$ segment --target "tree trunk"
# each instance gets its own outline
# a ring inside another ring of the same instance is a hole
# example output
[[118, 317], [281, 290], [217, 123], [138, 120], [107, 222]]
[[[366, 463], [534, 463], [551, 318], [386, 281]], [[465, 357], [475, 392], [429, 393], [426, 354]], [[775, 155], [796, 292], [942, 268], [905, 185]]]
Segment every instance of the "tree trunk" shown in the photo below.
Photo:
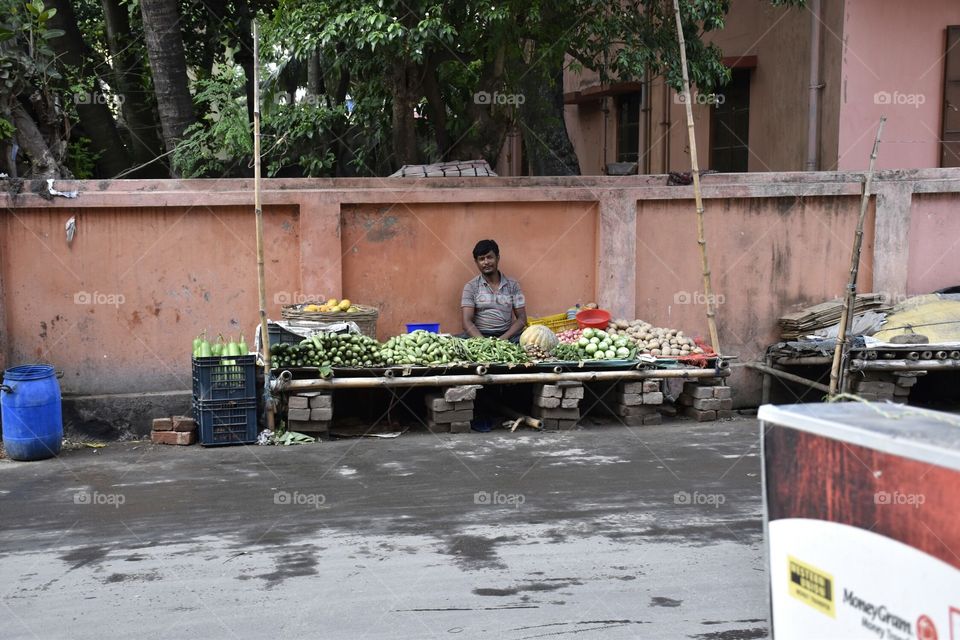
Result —
[[528, 174], [534, 176], [580, 175], [578, 159], [567, 132], [564, 115], [563, 86], [563, 70], [561, 65], [550, 65], [543, 61], [543, 66], [524, 74], [521, 84], [524, 101], [519, 110], [522, 136], [528, 162]]
[[70, 171], [60, 164], [31, 116], [21, 104], [17, 103], [12, 108], [13, 123], [16, 128], [15, 138], [16, 142], [29, 159], [31, 167], [30, 175], [25, 177], [36, 179], [63, 178], [72, 178]]
[[396, 167], [406, 164], [413, 164], [417, 163], [416, 124], [414, 116], [413, 77], [415, 71], [413, 65], [406, 60], [398, 60], [394, 66], [392, 76], [392, 137], [394, 160]]
[[49, 43], [64, 64], [78, 68], [82, 77], [94, 76], [93, 88], [89, 94], [83, 93], [74, 95], [77, 111], [82, 129], [89, 139], [92, 151], [99, 154], [97, 161], [98, 172], [105, 177], [113, 177], [131, 166], [131, 161], [112, 115], [99, 88], [99, 79], [94, 62], [94, 56], [80, 33], [70, 0], [52, 0], [51, 5], [58, 10], [55, 15], [48, 23], [50, 27], [62, 29], [65, 33], [62, 37], [50, 39]]
[[[106, 37], [113, 64], [114, 80], [113, 84], [121, 98], [121, 111], [126, 127], [130, 150], [137, 165], [146, 163], [162, 154], [159, 126], [155, 112], [141, 78], [146, 75], [147, 71], [141, 58], [135, 54], [126, 40], [130, 37], [131, 31], [127, 8], [117, 0], [102, 0], [106, 29]], [[138, 178], [159, 178], [169, 174], [162, 162], [155, 162], [129, 175]]]
[[424, 91], [427, 101], [429, 118], [435, 134], [435, 138], [438, 150], [438, 161], [447, 161], [450, 150], [450, 140], [447, 128], [446, 104], [444, 103], [437, 75], [437, 66], [428, 55], [424, 65], [423, 82]]
[[176, 0], [141, 0], [140, 5], [143, 18], [145, 38], [152, 74], [165, 147], [168, 152], [173, 150], [182, 138], [186, 129], [195, 122], [192, 98], [189, 90], [185, 57]]

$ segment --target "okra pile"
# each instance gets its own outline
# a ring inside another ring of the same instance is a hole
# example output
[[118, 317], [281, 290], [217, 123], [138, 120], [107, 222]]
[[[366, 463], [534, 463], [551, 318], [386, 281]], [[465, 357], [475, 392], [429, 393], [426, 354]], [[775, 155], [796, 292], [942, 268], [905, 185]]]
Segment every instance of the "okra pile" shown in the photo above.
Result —
[[271, 347], [271, 364], [273, 368], [312, 367], [365, 367], [378, 366], [383, 363], [380, 358], [380, 344], [373, 338], [364, 335], [350, 334], [320, 333], [297, 344], [278, 344]]

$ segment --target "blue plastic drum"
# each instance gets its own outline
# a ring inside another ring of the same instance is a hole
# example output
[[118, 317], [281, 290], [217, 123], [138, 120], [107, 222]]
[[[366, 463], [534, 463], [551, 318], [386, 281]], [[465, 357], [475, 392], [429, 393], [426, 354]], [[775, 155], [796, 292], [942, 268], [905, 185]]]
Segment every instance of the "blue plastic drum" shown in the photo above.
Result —
[[2, 439], [6, 453], [11, 459], [25, 461], [47, 459], [60, 453], [63, 435], [61, 393], [53, 366], [46, 365], [26, 365], [7, 369], [4, 373], [3, 383], [0, 387], [0, 415], [2, 419]]

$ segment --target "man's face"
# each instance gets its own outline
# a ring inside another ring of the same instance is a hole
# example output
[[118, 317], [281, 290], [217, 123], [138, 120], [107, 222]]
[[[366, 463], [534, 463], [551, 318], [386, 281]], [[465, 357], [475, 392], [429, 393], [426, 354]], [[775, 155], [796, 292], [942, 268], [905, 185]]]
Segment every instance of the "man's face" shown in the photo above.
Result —
[[482, 275], [493, 275], [498, 271], [499, 258], [493, 251], [490, 251], [476, 258], [476, 263]]

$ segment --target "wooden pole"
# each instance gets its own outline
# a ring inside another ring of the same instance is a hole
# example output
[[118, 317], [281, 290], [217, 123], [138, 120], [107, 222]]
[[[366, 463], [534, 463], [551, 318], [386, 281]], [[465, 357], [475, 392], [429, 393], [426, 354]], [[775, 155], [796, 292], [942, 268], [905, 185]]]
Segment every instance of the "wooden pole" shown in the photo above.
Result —
[[842, 373], [841, 364], [846, 347], [847, 339], [847, 334], [852, 324], [854, 312], [859, 265], [861, 255], [863, 231], [866, 212], [868, 207], [875, 161], [877, 157], [880, 140], [886, 117], [882, 116], [880, 120], [875, 139], [863, 188], [859, 213], [852, 252], [848, 283], [845, 294], [831, 370], [829, 390], [830, 395], [834, 395], [841, 389]]
[[269, 400], [271, 361], [271, 355], [266, 310], [264, 243], [263, 218], [260, 193], [261, 173], [259, 65], [259, 42], [257, 20], [253, 19], [253, 30], [254, 61], [253, 70], [254, 97], [253, 114], [254, 142], [254, 190], [259, 303], [260, 333], [263, 348], [265, 395], [267, 396], [265, 404], [267, 428], [275, 430], [273, 404]]
[[691, 170], [694, 189], [697, 219], [697, 230], [702, 268], [704, 294], [706, 299], [708, 328], [712, 347], [716, 353], [720, 354], [720, 347], [715, 317], [716, 313], [712, 294], [711, 277], [708, 260], [704, 226], [704, 210], [701, 191], [693, 115], [685, 46], [685, 39], [683, 34], [679, 0], [673, 0], [680, 51], [683, 83], [683, 93], [685, 105], [691, 161]]

